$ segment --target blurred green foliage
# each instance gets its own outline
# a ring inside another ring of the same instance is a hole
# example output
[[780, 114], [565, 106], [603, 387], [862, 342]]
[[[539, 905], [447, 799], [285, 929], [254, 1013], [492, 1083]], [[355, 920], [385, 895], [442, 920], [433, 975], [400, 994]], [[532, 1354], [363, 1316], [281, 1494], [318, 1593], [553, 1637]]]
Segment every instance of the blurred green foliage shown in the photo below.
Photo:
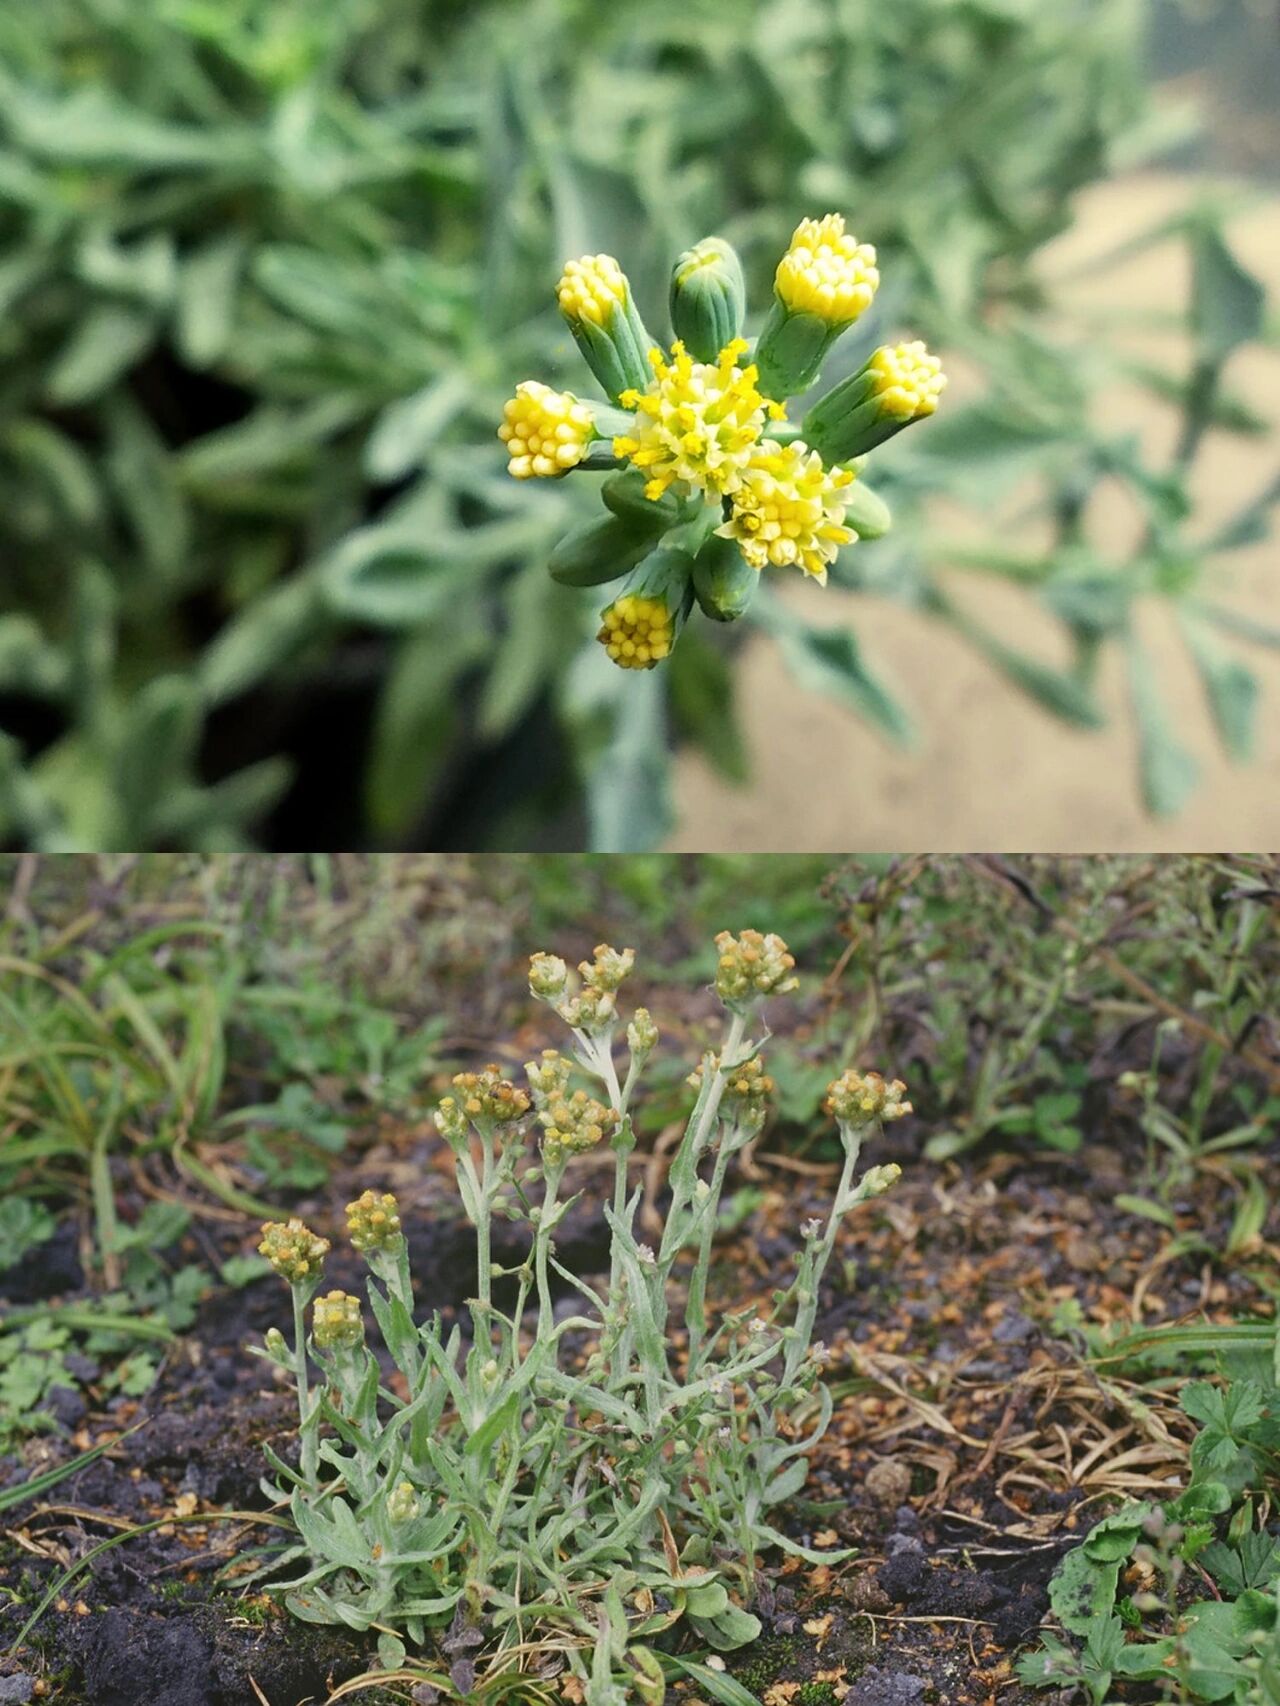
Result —
[[[1194, 369], [1144, 377], [1186, 407], [1175, 465], [1158, 470], [1092, 424], [1090, 394], [1118, 365], [1091, 327], [1049, 337], [1033, 264], [1040, 246], [1068, 225], [1074, 191], [1170, 139], [1142, 89], [1142, 35], [1161, 0], [645, 0], [332, 0], [48, 0], [0, 18], [0, 727], [0, 838], [43, 848], [425, 845], [644, 847], [666, 830], [669, 746], [690, 739], [731, 777], [748, 766], [734, 719], [732, 641], [689, 634], [668, 670], [622, 678], [592, 646], [593, 597], [548, 582], [545, 553], [587, 496], [575, 480], [532, 491], [506, 479], [493, 427], [518, 378], [568, 373], [572, 348], [550, 288], [566, 255], [616, 251], [656, 324], [668, 257], [712, 228], [739, 243], [759, 299], [800, 215], [840, 207], [890, 263], [877, 309], [841, 347], [847, 364], [907, 323], [983, 374], [983, 394], [884, 456], [899, 530], [847, 554], [843, 584], [899, 599], [958, 628], [991, 663], [1059, 716], [1094, 725], [1093, 668], [1104, 640], [1127, 649], [1148, 803], [1175, 810], [1194, 778], [1130, 624], [1139, 598], [1175, 600], [1226, 746], [1247, 752], [1256, 687], [1221, 630], [1274, 640], [1204, 595], [1205, 552], [1259, 537], [1274, 489], [1207, 543], [1193, 525], [1184, 476], [1205, 429], [1261, 425], [1219, 382], [1226, 357], [1261, 331], [1262, 297], [1203, 208], [1179, 223], [1194, 256]], [[835, 635], [762, 598], [751, 619], [775, 633], [800, 682], [839, 697], [891, 738], [909, 738], [910, 721], [847, 632]], [[1011, 576], [1062, 619], [1072, 663], [1052, 667], [975, 624], [942, 576], [956, 566]], [[942, 489], [984, 511], [1022, 479], [1032, 513], [1051, 515], [1057, 543], [1032, 556], [934, 538], [917, 518], [918, 496]], [[1088, 539], [1088, 495], [1118, 479], [1149, 522], [1133, 559], [1114, 563]]]

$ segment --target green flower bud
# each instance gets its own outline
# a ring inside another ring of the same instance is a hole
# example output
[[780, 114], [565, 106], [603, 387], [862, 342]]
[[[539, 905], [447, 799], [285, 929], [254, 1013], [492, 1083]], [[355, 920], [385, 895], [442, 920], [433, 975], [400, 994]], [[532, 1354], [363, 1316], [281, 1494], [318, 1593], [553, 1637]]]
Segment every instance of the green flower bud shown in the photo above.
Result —
[[740, 262], [731, 244], [716, 236], [706, 238], [680, 256], [672, 272], [669, 297], [670, 316], [674, 332], [697, 361], [715, 362], [726, 345], [740, 336], [745, 310], [745, 283]]
[[387, 1514], [394, 1523], [401, 1523], [411, 1521], [419, 1515], [421, 1507], [414, 1488], [409, 1481], [405, 1480], [397, 1484], [387, 1497]]
[[618, 518], [647, 525], [656, 533], [676, 521], [681, 505], [676, 493], [670, 489], [657, 498], [646, 495], [648, 477], [641, 469], [630, 468], [616, 472], [602, 481], [601, 494], [605, 505]]
[[551, 552], [549, 569], [552, 579], [563, 585], [582, 587], [604, 584], [628, 574], [651, 551], [664, 523], [664, 518], [656, 512], [651, 518], [637, 513], [626, 517], [609, 515], [575, 528], [563, 537]]
[[886, 503], [859, 478], [842, 492], [845, 524], [852, 528], [861, 540], [877, 539], [886, 534], [892, 526], [892, 515]]
[[317, 1299], [313, 1307], [312, 1329], [315, 1346], [324, 1349], [354, 1349], [363, 1343], [364, 1327], [359, 1301], [354, 1297], [337, 1289]]
[[638, 1006], [627, 1029], [628, 1046], [632, 1055], [638, 1057], [648, 1056], [656, 1046], [659, 1039], [658, 1029], [647, 1009]]
[[361, 1196], [346, 1206], [348, 1236], [354, 1248], [363, 1253], [397, 1249], [402, 1241], [400, 1217], [396, 1198], [390, 1193], [377, 1194], [367, 1189]]
[[544, 952], [537, 952], [530, 957], [529, 980], [530, 992], [539, 1000], [554, 1001], [565, 993], [568, 982], [568, 967], [562, 958]]
[[695, 559], [693, 571], [693, 588], [699, 606], [705, 615], [718, 622], [732, 622], [744, 615], [759, 586], [760, 572], [748, 562], [734, 540], [718, 535], [711, 538]]

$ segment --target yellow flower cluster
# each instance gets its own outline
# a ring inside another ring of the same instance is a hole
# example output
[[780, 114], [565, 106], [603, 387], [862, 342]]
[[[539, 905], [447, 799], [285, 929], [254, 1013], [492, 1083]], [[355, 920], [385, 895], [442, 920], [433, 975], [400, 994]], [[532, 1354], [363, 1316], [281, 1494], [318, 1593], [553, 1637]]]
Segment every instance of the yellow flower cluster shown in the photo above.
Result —
[[879, 284], [875, 248], [846, 233], [842, 215], [829, 213], [820, 220], [806, 219], [799, 224], [775, 273], [775, 290], [780, 300], [791, 312], [812, 314], [830, 325], [846, 325], [857, 319], [871, 304]]
[[554, 1166], [567, 1154], [581, 1153], [599, 1143], [616, 1124], [618, 1115], [581, 1089], [551, 1102], [538, 1114], [544, 1133], [542, 1144], [544, 1158]]
[[600, 944], [593, 949], [593, 962], [580, 962], [578, 970], [585, 984], [600, 990], [616, 991], [633, 969], [635, 961], [635, 950], [630, 948], [619, 951], [606, 944]]
[[868, 364], [872, 377], [874, 393], [882, 410], [896, 419], [912, 420], [932, 415], [936, 410], [939, 398], [947, 383], [940, 359], [929, 353], [923, 340], [916, 340], [892, 346], [882, 346], [875, 351]]
[[855, 479], [851, 469], [826, 468], [819, 454], [797, 441], [783, 447], [766, 438], [759, 444], [743, 471], [742, 482], [733, 495], [731, 517], [715, 531], [737, 542], [746, 561], [758, 571], [770, 563], [782, 567], [795, 565], [822, 584], [841, 546], [857, 539], [857, 532], [843, 524], [845, 508], [840, 495]]
[[264, 1223], [262, 1230], [263, 1236], [258, 1249], [279, 1276], [292, 1284], [299, 1284], [316, 1278], [321, 1273], [324, 1257], [331, 1247], [329, 1242], [310, 1231], [300, 1219], [292, 1218], [287, 1223], [275, 1222]]
[[595, 433], [592, 410], [570, 393], [560, 393], [534, 379], [519, 383], [515, 396], [504, 404], [504, 418], [497, 435], [506, 444], [509, 456], [508, 472], [517, 479], [562, 476], [581, 461]]
[[829, 1086], [824, 1104], [824, 1110], [842, 1124], [860, 1126], [875, 1122], [890, 1123], [912, 1113], [912, 1104], [904, 1099], [907, 1085], [901, 1080], [886, 1081], [878, 1072], [861, 1073], [850, 1068]]
[[784, 412], [780, 404], [767, 402], [758, 389], [756, 367], [736, 365], [748, 345], [738, 338], [726, 345], [716, 364], [694, 362], [680, 341], [673, 343], [669, 362], [656, 347], [648, 356], [655, 376], [646, 392], [626, 391], [620, 401], [637, 414], [632, 432], [614, 437], [614, 454], [647, 473], [646, 496], [656, 502], [675, 483], [716, 498], [736, 491], [746, 462], [763, 429], [766, 413], [779, 419]]
[[[731, 1113], [762, 1111], [765, 1102], [775, 1089], [775, 1080], [765, 1071], [763, 1058], [757, 1055], [735, 1068], [727, 1077], [723, 1094]], [[687, 1080], [692, 1087], [700, 1089], [704, 1078], [704, 1062], [699, 1063]], [[714, 1066], [719, 1066], [718, 1057], [712, 1057]]]
[[529, 1096], [501, 1077], [497, 1065], [489, 1065], [480, 1073], [465, 1073], [454, 1076], [451, 1083], [459, 1095], [442, 1097], [437, 1110], [436, 1122], [442, 1136], [455, 1148], [465, 1141], [468, 1125], [472, 1122], [482, 1129], [519, 1120], [530, 1108]]
[[[537, 998], [548, 1002], [570, 1028], [594, 1035], [613, 1029], [617, 1022], [616, 992], [635, 964], [634, 949], [616, 950], [607, 944], [600, 944], [593, 950], [593, 959], [578, 964], [579, 988], [571, 994], [570, 975], [563, 959], [544, 953], [534, 954], [530, 961], [530, 991]], [[530, 1064], [525, 1068], [536, 1093], [546, 1097], [554, 1092], [554, 1075], [562, 1069], [555, 1050], [543, 1053], [543, 1065]], [[569, 1069], [563, 1068], [565, 1080]]]
[[715, 984], [718, 996], [729, 1006], [741, 1005], [767, 995], [788, 993], [798, 988], [798, 980], [793, 974], [795, 961], [782, 938], [772, 933], [764, 935], [754, 930], [746, 930], [736, 937], [724, 931], [715, 938], [718, 960]]
[[622, 668], [641, 669], [653, 667], [668, 655], [674, 642], [675, 624], [673, 614], [664, 600], [635, 594], [624, 594], [612, 602], [602, 613], [602, 622], [597, 637], [611, 659]]
[[527, 1062], [525, 1066], [526, 1075], [535, 1099], [540, 1105], [549, 1100], [563, 1096], [568, 1084], [570, 1069], [569, 1063], [558, 1050], [547, 1048], [542, 1051], [539, 1060]]
[[629, 287], [625, 276], [616, 260], [611, 255], [601, 254], [568, 261], [557, 286], [557, 298], [562, 312], [570, 319], [585, 320], [599, 325], [618, 308], [626, 304]]
[[401, 1237], [401, 1227], [397, 1199], [390, 1193], [377, 1194], [368, 1188], [360, 1197], [346, 1206], [347, 1228], [349, 1239], [354, 1248], [360, 1252], [385, 1251], [397, 1247]]
[[313, 1335], [316, 1346], [322, 1348], [356, 1348], [364, 1339], [364, 1325], [358, 1299], [339, 1290], [334, 1290], [324, 1296], [317, 1298], [313, 1307]]

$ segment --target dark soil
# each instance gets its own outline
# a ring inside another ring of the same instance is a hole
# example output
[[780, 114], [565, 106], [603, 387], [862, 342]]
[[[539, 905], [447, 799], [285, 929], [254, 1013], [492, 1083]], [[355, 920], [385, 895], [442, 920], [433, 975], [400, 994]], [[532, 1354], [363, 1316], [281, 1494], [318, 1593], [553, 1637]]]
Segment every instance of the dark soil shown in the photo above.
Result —
[[[870, 1159], [905, 1161], [902, 1185], [854, 1218], [832, 1270], [819, 1331], [830, 1350], [836, 1417], [814, 1460], [806, 1499], [784, 1517], [793, 1535], [815, 1549], [855, 1547], [854, 1560], [819, 1566], [769, 1559], [758, 1605], [766, 1632], [726, 1665], [769, 1706], [1048, 1706], [1012, 1679], [1013, 1660], [1047, 1613], [1047, 1583], [1059, 1559], [1113, 1499], [1169, 1484], [1179, 1471], [1180, 1418], [1173, 1404], [1151, 1399], [1147, 1431], [1077, 1359], [1051, 1317], [1074, 1299], [1086, 1319], [1153, 1322], [1203, 1309], [1224, 1314], [1253, 1299], [1241, 1274], [1222, 1278], [1203, 1253], [1161, 1263], [1162, 1229], [1114, 1207], [1128, 1176], [1122, 1137], [1069, 1158], [1031, 1151], [945, 1169], [910, 1162], [922, 1136], [899, 1126]], [[0, 1663], [0, 1697], [120, 1706], [302, 1706], [373, 1662], [369, 1640], [296, 1622], [242, 1580], [279, 1531], [215, 1513], [264, 1511], [262, 1442], [289, 1453], [293, 1400], [243, 1348], [285, 1317], [282, 1288], [270, 1279], [211, 1293], [144, 1400], [104, 1397], [89, 1381], [84, 1414], [0, 1464], [0, 1484], [11, 1484], [140, 1422], [109, 1454], [13, 1514], [0, 1546], [0, 1643], [9, 1644], [57, 1573], [127, 1525], [186, 1517], [106, 1551], [73, 1579], [21, 1649]], [[449, 1155], [425, 1126], [376, 1132], [318, 1196], [295, 1206], [321, 1232], [336, 1233], [343, 1203], [370, 1182], [397, 1190], [426, 1307], [455, 1312], [470, 1289], [470, 1239], [453, 1197]], [[777, 1136], [763, 1142], [747, 1182], [764, 1193], [758, 1212], [722, 1247], [721, 1289], [766, 1295], [789, 1269], [801, 1222], [831, 1186], [823, 1171], [796, 1171]], [[64, 1230], [0, 1287], [11, 1303], [83, 1294], [74, 1231]], [[605, 1262], [605, 1233], [588, 1166], [585, 1193], [559, 1240], [568, 1265], [590, 1275]], [[186, 1261], [252, 1250], [257, 1229], [222, 1217], [200, 1221]], [[1219, 1249], [1229, 1197], [1209, 1180], [1176, 1208]], [[357, 1290], [358, 1261], [335, 1239], [331, 1282]], [[141, 1206], [120, 1178], [125, 1218]], [[513, 1060], [546, 1038], [518, 1036]]]

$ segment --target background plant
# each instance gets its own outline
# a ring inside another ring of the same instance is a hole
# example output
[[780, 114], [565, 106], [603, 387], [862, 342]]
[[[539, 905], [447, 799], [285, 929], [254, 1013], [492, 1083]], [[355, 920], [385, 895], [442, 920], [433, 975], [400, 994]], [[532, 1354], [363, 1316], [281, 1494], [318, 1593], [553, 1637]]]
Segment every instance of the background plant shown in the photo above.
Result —
[[[641, 1699], [662, 1700], [663, 1671], [647, 1644], [684, 1617], [711, 1646], [731, 1649], [756, 1637], [762, 1625], [749, 1611], [759, 1553], [777, 1547], [815, 1563], [828, 1561], [775, 1527], [768, 1514], [798, 1492], [832, 1409], [813, 1336], [819, 1289], [843, 1217], [897, 1180], [897, 1165], [857, 1169], [864, 1137], [910, 1111], [901, 1083], [849, 1072], [830, 1086], [827, 1102], [846, 1154], [828, 1215], [804, 1224], [795, 1277], [762, 1309], [708, 1307], [710, 1249], [729, 1165], [762, 1128], [771, 1083], [761, 1057], [764, 998], [794, 990], [793, 959], [778, 936], [720, 935], [715, 987], [727, 1014], [721, 1048], [702, 1054], [693, 1106], [669, 1171], [670, 1197], [656, 1249], [633, 1231], [642, 1191], [628, 1186], [635, 1092], [659, 1032], [641, 1007], [626, 1026], [625, 1075], [614, 1049], [621, 1022], [616, 995], [635, 958], [601, 945], [574, 981], [562, 959], [539, 953], [530, 962], [530, 992], [553, 1007], [572, 1035], [570, 1056], [548, 1049], [526, 1067], [528, 1092], [501, 1078], [496, 1067], [457, 1075], [436, 1120], [456, 1159], [458, 1190], [477, 1239], [469, 1345], [459, 1324], [417, 1323], [409, 1259], [395, 1197], [369, 1190], [347, 1207], [347, 1233], [370, 1267], [369, 1301], [404, 1391], [392, 1389], [365, 1343], [360, 1302], [339, 1290], [318, 1296], [328, 1245], [297, 1220], [266, 1225], [260, 1251], [290, 1286], [294, 1308], [293, 1344], [273, 1329], [262, 1352], [296, 1381], [301, 1446], [298, 1469], [268, 1453], [298, 1529], [304, 1572], [284, 1586], [292, 1611], [309, 1620], [402, 1631], [417, 1643], [452, 1618], [452, 1635], [521, 1651], [534, 1632], [557, 1631], [593, 1706], [627, 1698], [620, 1675]], [[606, 1143], [614, 1152], [608, 1281], [592, 1282], [557, 1261], [554, 1233], [576, 1198], [565, 1195], [571, 1159]], [[490, 1229], [499, 1214], [528, 1227], [529, 1253], [515, 1268], [495, 1264]], [[690, 1257], [683, 1309], [674, 1310], [673, 1269]], [[540, 1152], [528, 1166], [526, 1126], [534, 1115]], [[552, 1279], [567, 1287], [568, 1309], [555, 1306]], [[498, 1302], [497, 1281], [516, 1287], [509, 1307]]]
[[[691, 739], [731, 776], [747, 765], [733, 715], [733, 661], [718, 644], [688, 641], [665, 679], [617, 681], [575, 659], [593, 621], [590, 596], [546, 584], [545, 556], [576, 513], [570, 494], [513, 490], [490, 435], [514, 376], [568, 371], [569, 345], [547, 294], [565, 254], [618, 252], [645, 307], [660, 299], [668, 257], [710, 228], [739, 242], [759, 297], [803, 196], [855, 211], [898, 286], [864, 336], [908, 322], [980, 373], [979, 400], [936, 424], [927, 447], [887, 454], [896, 539], [861, 552], [846, 584], [899, 598], [954, 628], [1040, 702], [1080, 725], [1098, 720], [1090, 684], [1104, 643], [1127, 651], [1148, 802], [1172, 809], [1192, 778], [1132, 628], [1134, 605], [1155, 596], [1177, 608], [1229, 750], [1248, 749], [1255, 688], [1221, 629], [1268, 639], [1214, 599], [1205, 564], [1265, 528], [1270, 492], [1208, 540], [1189, 512], [1187, 469], [1206, 430], [1259, 431], [1249, 404], [1223, 388], [1225, 359], [1260, 331], [1260, 295], [1224, 246], [1214, 208], [1184, 221], [1194, 267], [1192, 371], [1139, 376], [1184, 404], [1187, 424], [1172, 468], [1152, 467], [1093, 423], [1090, 396], [1120, 365], [1101, 330], [1071, 320], [1050, 338], [1034, 264], [1039, 247], [1068, 224], [1075, 190], [1167, 141], [1142, 92], [1141, 41], [1162, 0], [1081, 0], [1053, 9], [1018, 0], [760, 0], [596, 7], [583, 0], [433, 6], [429, 23], [411, 0], [345, 0], [320, 16], [291, 0], [134, 6], [59, 0], [0, 24], [0, 359], [0, 461], [9, 498], [0, 527], [7, 572], [0, 626], [0, 835], [38, 847], [232, 847], [249, 843], [531, 845], [540, 839], [615, 847], [653, 843], [667, 826], [667, 743]], [[754, 609], [805, 687], [833, 693], [892, 739], [908, 736], [908, 713], [868, 670], [853, 632], [825, 633], [767, 599]], [[1074, 657], [1065, 671], [1022, 653], [975, 622], [952, 587], [954, 568], [1007, 575], [1062, 620]], [[944, 488], [981, 511], [1024, 476], [1028, 506], [1051, 524], [1045, 550], [1027, 555], [933, 536], [913, 521], [914, 496]], [[1088, 534], [1088, 495], [1118, 481], [1147, 516], [1147, 536], [1121, 563]]]
[[1275, 1496], [1280, 1483], [1280, 1337], [1271, 1321], [1224, 1327], [1160, 1329], [1133, 1337], [1118, 1349], [1130, 1364], [1153, 1360], [1182, 1367], [1216, 1359], [1220, 1379], [1185, 1382], [1179, 1403], [1197, 1427], [1190, 1449], [1186, 1489], [1162, 1505], [1134, 1502], [1103, 1518], [1058, 1569], [1051, 1592], [1053, 1611], [1073, 1641], [1047, 1635], [1043, 1648], [1020, 1661], [1019, 1675], [1036, 1686], [1077, 1683], [1097, 1706], [1105, 1706], [1115, 1682], [1139, 1681], [1180, 1706], [1228, 1700], [1242, 1706], [1273, 1706], [1280, 1681], [1280, 1538], [1275, 1531]]

